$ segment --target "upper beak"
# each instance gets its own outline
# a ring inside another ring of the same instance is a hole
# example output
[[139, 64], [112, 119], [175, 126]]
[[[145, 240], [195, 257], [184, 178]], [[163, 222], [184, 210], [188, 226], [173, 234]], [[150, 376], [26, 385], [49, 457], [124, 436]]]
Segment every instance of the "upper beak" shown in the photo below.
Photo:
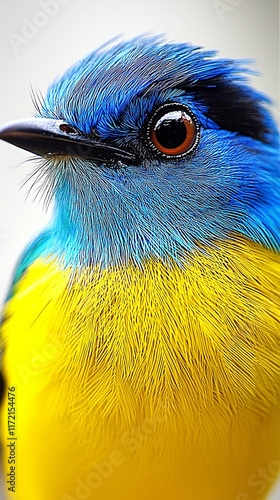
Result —
[[83, 135], [62, 120], [38, 118], [9, 122], [0, 128], [0, 139], [43, 157], [68, 156], [73, 156], [95, 160], [99, 162], [114, 162], [118, 161], [134, 163], [136, 159], [135, 155], [131, 153], [97, 140], [88, 135]]

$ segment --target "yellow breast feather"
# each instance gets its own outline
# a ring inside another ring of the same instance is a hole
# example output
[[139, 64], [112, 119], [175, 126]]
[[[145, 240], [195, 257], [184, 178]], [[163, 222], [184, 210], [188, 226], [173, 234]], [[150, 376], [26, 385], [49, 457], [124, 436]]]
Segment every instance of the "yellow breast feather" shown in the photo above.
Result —
[[[7, 306], [2, 332], [4, 348], [3, 368], [8, 385], [16, 387], [18, 410], [17, 430], [18, 440], [18, 487], [17, 500], [79, 500], [84, 498], [98, 500], [130, 500], [133, 486], [133, 500], [154, 499], [154, 490], [164, 500], [186, 500], [184, 491], [188, 491], [188, 500], [252, 500], [264, 498], [279, 471], [280, 451], [274, 435], [279, 432], [280, 414], [279, 402], [280, 392], [280, 255], [247, 240], [240, 238], [232, 242], [224, 242], [196, 253], [187, 264], [167, 267], [163, 263], [151, 260], [143, 263], [143, 269], [129, 266], [106, 270], [86, 269], [79, 273], [61, 267], [54, 259], [35, 261], [24, 274]], [[2, 411], [2, 432], [6, 436], [6, 405]], [[266, 469], [266, 480], [258, 472]], [[34, 469], [34, 478], [28, 472]]]

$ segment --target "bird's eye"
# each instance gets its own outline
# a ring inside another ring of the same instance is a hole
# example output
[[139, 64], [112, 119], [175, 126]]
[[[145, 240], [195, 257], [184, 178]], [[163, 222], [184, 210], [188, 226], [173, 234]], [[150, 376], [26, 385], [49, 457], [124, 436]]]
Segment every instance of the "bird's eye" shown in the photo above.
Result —
[[150, 120], [148, 130], [149, 141], [154, 151], [155, 151], [165, 157], [180, 157], [191, 152], [197, 146], [199, 139], [199, 130], [197, 121], [188, 107], [178, 103], [162, 105], [155, 113]]

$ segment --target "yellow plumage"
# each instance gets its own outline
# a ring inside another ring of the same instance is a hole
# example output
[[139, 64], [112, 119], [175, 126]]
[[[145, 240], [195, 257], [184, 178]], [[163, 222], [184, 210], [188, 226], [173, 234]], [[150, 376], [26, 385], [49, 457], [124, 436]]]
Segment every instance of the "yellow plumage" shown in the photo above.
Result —
[[[247, 240], [240, 238], [195, 253], [186, 265], [168, 267], [157, 261], [146, 261], [141, 270], [133, 266], [107, 270], [85, 269], [78, 275], [69, 269], [63, 270], [55, 260], [36, 260], [24, 274], [6, 308], [2, 334], [4, 346], [3, 370], [9, 386], [15, 386], [17, 394], [17, 494], [11, 493], [11, 498], [19, 500], [111, 500], [207, 500], [261, 500], [270, 488], [280, 468], [280, 448], [274, 434], [279, 434], [280, 412], [280, 295], [280, 255]], [[5, 443], [7, 406], [2, 407], [2, 430]], [[267, 470], [266, 479], [259, 477], [259, 470]]]

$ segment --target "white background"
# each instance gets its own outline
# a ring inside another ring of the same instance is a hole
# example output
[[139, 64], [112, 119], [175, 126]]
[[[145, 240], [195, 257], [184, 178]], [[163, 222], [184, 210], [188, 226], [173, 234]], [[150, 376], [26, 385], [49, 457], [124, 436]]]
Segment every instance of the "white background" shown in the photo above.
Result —
[[[279, 105], [279, 37], [278, 0], [133, 0], [1, 0], [0, 9], [1, 44], [0, 123], [18, 118], [28, 117], [34, 112], [30, 94], [30, 84], [44, 93], [55, 76], [66, 69], [77, 60], [109, 39], [121, 34], [126, 38], [148, 32], [166, 34], [168, 39], [180, 41], [190, 41], [195, 44], [218, 50], [223, 57], [252, 59], [256, 61], [254, 68], [262, 74], [251, 79], [254, 86], [271, 96], [274, 102], [274, 115], [278, 117]], [[15, 263], [24, 246], [44, 225], [51, 215], [45, 213], [41, 204], [33, 201], [32, 192], [26, 200], [27, 187], [18, 188], [32, 168], [32, 162], [24, 162], [31, 155], [1, 141], [0, 146], [0, 201], [1, 205], [0, 228], [0, 304], [4, 299]], [[270, 500], [280, 500], [280, 490]], [[52, 4], [52, 12], [46, 13], [47, 6]]]

